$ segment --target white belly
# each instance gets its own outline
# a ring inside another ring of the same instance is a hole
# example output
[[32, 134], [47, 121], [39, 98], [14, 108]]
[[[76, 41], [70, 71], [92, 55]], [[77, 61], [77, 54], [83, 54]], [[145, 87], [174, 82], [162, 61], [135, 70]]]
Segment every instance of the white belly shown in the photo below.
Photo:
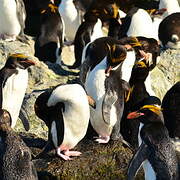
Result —
[[13, 129], [16, 124], [17, 118], [18, 120], [19, 113], [22, 103], [26, 91], [28, 80], [28, 74], [27, 70], [23, 70], [19, 69], [19, 73], [18, 74], [14, 74], [10, 77], [8, 78], [6, 83], [3, 89], [3, 103], [2, 107], [10, 112], [12, 120], [12, 124], [11, 126]]
[[[105, 92], [105, 88], [104, 84], [105, 80], [105, 70], [106, 66], [105, 59], [103, 61], [94, 68], [92, 72], [90, 72], [87, 78], [87, 80], [85, 84], [85, 88], [89, 96], [90, 95], [95, 100], [96, 104], [96, 109], [91, 108], [90, 111], [91, 117], [90, 115], [90, 120], [93, 127], [99, 135], [106, 136], [111, 134], [112, 128], [114, 124], [114, 120], [112, 120], [112, 125], [110, 121], [110, 124], [105, 123], [102, 116], [102, 103], [104, 98]], [[114, 111], [112, 111], [112, 117], [116, 117], [117, 116], [113, 115]]]
[[76, 8], [75, 7], [72, 0], [66, 0], [66, 2], [64, 1], [62, 1], [59, 7], [59, 9], [58, 9], [63, 20], [65, 25], [65, 36], [69, 41], [73, 41], [77, 30], [80, 24], [80, 20], [79, 15]]
[[[145, 176], [145, 180], [156, 180], [156, 176], [154, 171], [151, 165], [148, 160], [145, 160], [142, 165], [143, 165], [143, 168]], [[141, 145], [142, 141], [141, 136], [140, 138], [140, 134], [141, 128], [144, 126], [142, 125], [144, 124], [140, 123], [138, 136], [138, 140], [139, 146]]]
[[18, 20], [16, 12], [16, 4], [15, 0], [1, 0], [0, 3], [0, 34], [15, 35], [19, 35], [21, 28], [21, 27]]
[[145, 10], [141, 9], [140, 9], [133, 15], [129, 29], [127, 33], [127, 36], [143, 36], [149, 38], [154, 38], [153, 26], [151, 17], [150, 16]]

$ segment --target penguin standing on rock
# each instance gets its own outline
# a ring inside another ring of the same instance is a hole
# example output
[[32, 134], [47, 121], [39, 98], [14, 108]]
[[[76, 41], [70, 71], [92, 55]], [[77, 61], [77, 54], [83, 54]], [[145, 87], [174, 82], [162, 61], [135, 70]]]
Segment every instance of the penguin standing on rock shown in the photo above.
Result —
[[21, 38], [22, 36], [22, 41], [24, 36], [25, 21], [26, 17], [26, 13], [24, 4], [23, 0], [1, 0], [0, 3], [0, 25], [1, 23], [0, 30], [0, 39], [8, 41], [15, 41], [17, 37]]
[[11, 125], [12, 120], [11, 117], [10, 113], [6, 110], [2, 109], [0, 109], [0, 176], [1, 180], [38, 180], [37, 173], [31, 157], [31, 152], [30, 150], [19, 136], [12, 130]]
[[123, 141], [120, 131], [120, 123], [124, 106], [124, 96], [129, 87], [127, 82], [122, 79], [122, 67], [127, 55], [127, 51], [125, 47], [121, 45], [111, 45], [107, 45], [109, 49], [109, 53], [89, 72], [85, 82], [85, 88], [88, 94], [94, 99], [96, 103], [96, 109], [91, 108], [91, 114], [90, 121], [92, 126], [98, 134], [100, 136], [95, 140], [100, 143], [106, 143], [110, 140], [110, 136], [114, 140], [121, 138]]
[[[49, 129], [49, 142], [53, 144], [57, 151], [57, 155], [66, 160], [71, 160], [70, 156], [79, 156], [82, 152], [74, 151], [70, 151], [70, 149], [74, 148], [85, 135], [87, 130], [90, 116], [89, 105], [88, 100], [90, 103], [90, 97], [87, 96], [84, 90], [81, 85], [77, 84], [66, 84], [57, 86], [54, 90], [47, 92], [43, 93], [36, 99], [35, 106], [35, 112], [37, 116], [45, 122]], [[45, 151], [46, 147], [44, 150]]]
[[169, 136], [168, 131], [164, 125], [164, 121], [162, 112], [160, 106], [160, 101], [158, 97], [150, 96], [144, 103], [138, 111], [132, 112], [126, 117], [129, 119], [133, 119], [135, 118], [141, 122], [139, 134], [138, 138], [139, 140], [139, 147], [136, 153], [133, 157], [130, 163], [128, 170], [128, 180], [133, 180], [138, 170], [141, 166], [143, 164], [144, 171], [145, 175], [145, 180], [153, 180], [157, 179], [172, 180], [178, 180], [178, 164], [175, 150]]
[[[14, 128], [15, 125], [18, 118], [22, 103], [26, 90], [28, 82], [28, 73], [27, 68], [32, 65], [35, 65], [35, 61], [29, 59], [31, 58], [20, 53], [16, 53], [9, 56], [4, 66], [0, 71], [0, 107], [4, 109], [8, 110], [11, 115], [12, 119], [11, 127]], [[23, 122], [26, 130], [27, 129], [26, 125], [28, 124], [25, 122]]]
[[41, 11], [41, 23], [40, 34], [37, 36], [35, 44], [35, 56], [39, 58], [39, 60], [45, 61], [49, 61], [53, 63], [56, 63], [54, 62], [61, 64], [61, 54], [63, 46], [64, 40], [64, 28], [62, 20], [58, 10], [58, 7], [51, 3], [49, 3], [48, 7], [45, 9]]

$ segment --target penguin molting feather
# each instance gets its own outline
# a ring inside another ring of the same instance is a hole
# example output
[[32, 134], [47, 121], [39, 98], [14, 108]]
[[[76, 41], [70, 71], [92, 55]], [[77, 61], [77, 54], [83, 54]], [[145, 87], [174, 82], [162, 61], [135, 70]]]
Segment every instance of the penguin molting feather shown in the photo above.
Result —
[[38, 180], [37, 173], [31, 157], [31, 152], [22, 139], [12, 130], [11, 125], [12, 120], [11, 117], [10, 113], [6, 110], [4, 109], [0, 109], [0, 177], [4, 180], [21, 180], [19, 179], [28, 180]]
[[163, 115], [160, 106], [161, 103], [158, 97], [150, 96], [144, 103], [142, 107], [137, 111], [129, 113], [127, 117], [129, 119], [133, 119], [135, 118], [141, 122], [138, 138], [139, 140], [139, 147], [137, 151], [133, 157], [129, 165], [128, 172], [128, 180], [133, 180], [138, 170], [141, 166], [143, 164], [144, 171], [146, 180], [167, 179], [178, 180], [178, 163], [175, 150], [168, 133], [168, 131], [164, 124]]

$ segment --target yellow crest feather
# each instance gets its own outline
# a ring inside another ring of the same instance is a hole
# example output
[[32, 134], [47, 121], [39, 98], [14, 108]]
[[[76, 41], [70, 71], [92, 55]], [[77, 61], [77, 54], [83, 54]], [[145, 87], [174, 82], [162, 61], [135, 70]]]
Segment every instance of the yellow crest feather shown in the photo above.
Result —
[[148, 109], [158, 115], [159, 115], [162, 109], [162, 108], [152, 105], [145, 105], [141, 108], [139, 109]]

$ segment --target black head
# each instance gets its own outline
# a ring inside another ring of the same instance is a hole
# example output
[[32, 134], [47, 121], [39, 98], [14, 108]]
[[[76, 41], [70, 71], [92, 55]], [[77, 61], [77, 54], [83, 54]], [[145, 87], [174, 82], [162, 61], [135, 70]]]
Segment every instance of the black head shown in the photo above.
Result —
[[21, 69], [25, 69], [32, 65], [35, 65], [35, 62], [34, 61], [29, 58], [31, 57], [25, 56], [26, 55], [19, 53], [15, 53], [17, 54], [13, 54], [9, 55], [9, 56], [6, 62], [5, 67], [12, 69], [20, 68]]
[[111, 45], [107, 44], [107, 45], [109, 52], [107, 58], [107, 68], [105, 73], [107, 74], [110, 71], [108, 70], [112, 70], [115, 67], [122, 63], [123, 63], [124, 59], [125, 60], [127, 53], [127, 51], [125, 47], [121, 45], [117, 44]]
[[0, 109], [0, 131], [9, 131], [11, 129], [11, 125], [12, 121], [10, 113], [6, 110], [4, 109]]
[[161, 102], [159, 98], [154, 96], [149, 96], [142, 101], [140, 109], [134, 112], [129, 113], [127, 117], [129, 119], [133, 119], [138, 118], [138, 120], [144, 124], [150, 123], [153, 122], [162, 122], [164, 121], [160, 105], [161, 105]]

